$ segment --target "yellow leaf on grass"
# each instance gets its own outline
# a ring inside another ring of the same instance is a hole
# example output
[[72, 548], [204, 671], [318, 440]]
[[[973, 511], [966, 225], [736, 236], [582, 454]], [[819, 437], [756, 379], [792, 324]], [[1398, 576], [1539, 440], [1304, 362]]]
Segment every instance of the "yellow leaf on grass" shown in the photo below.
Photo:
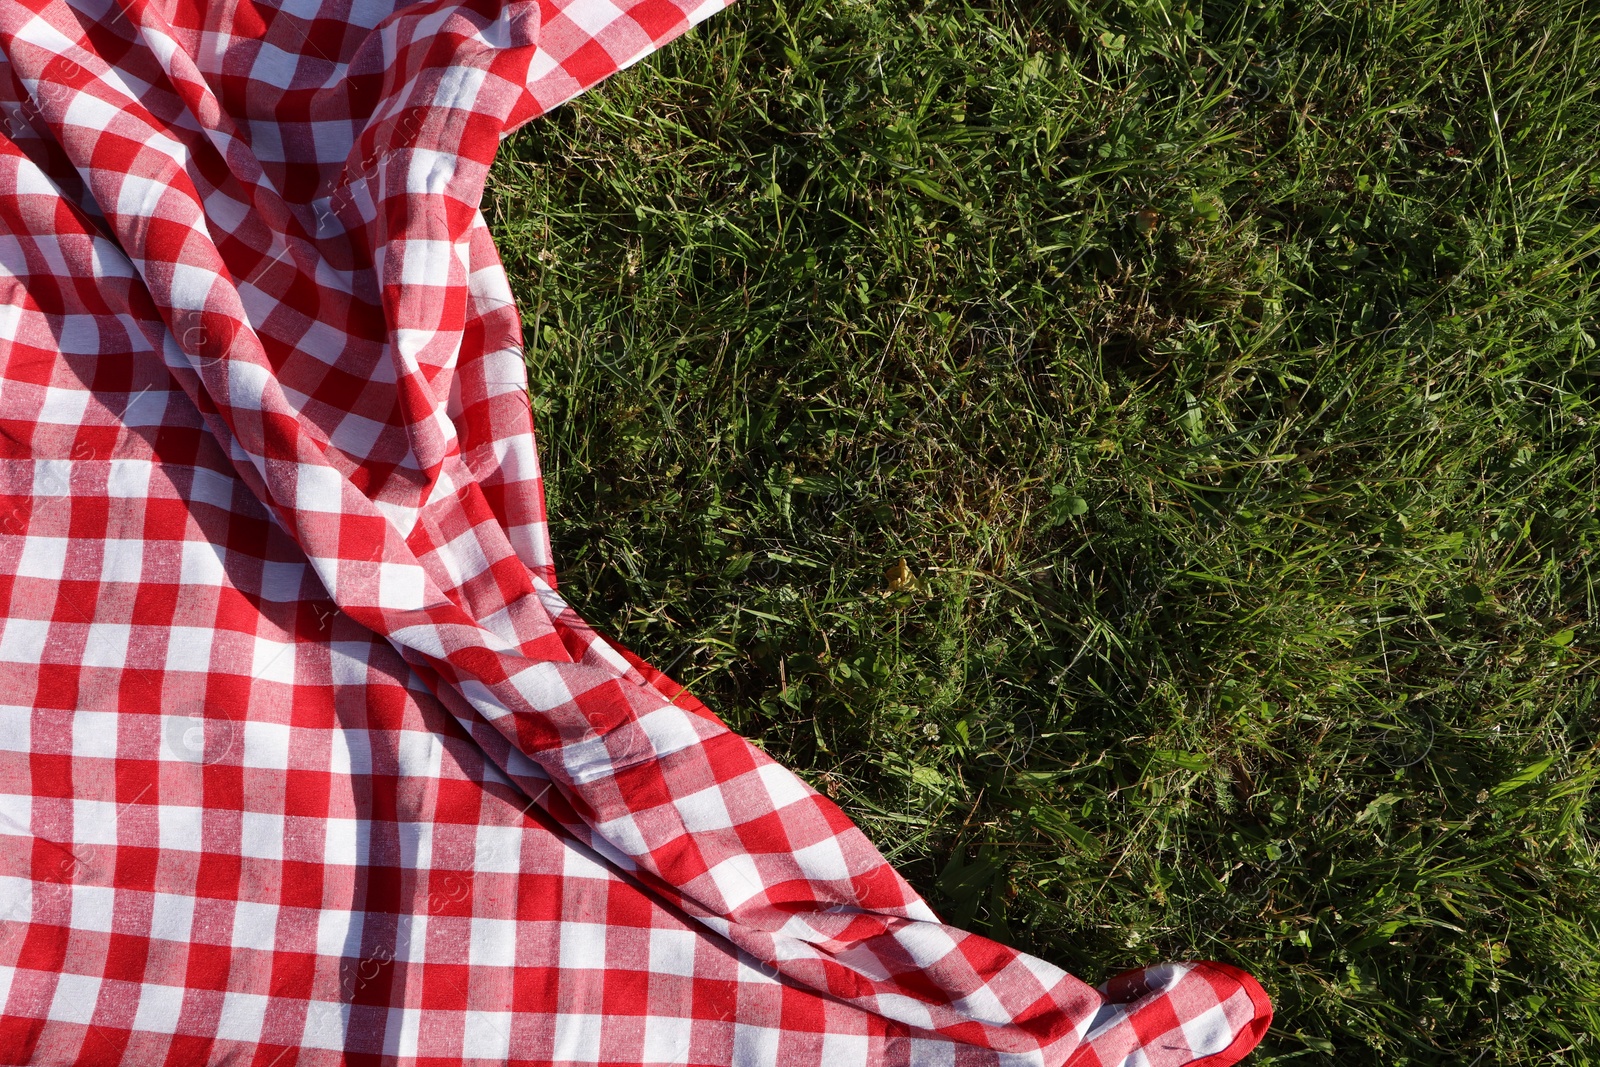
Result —
[[893, 565], [885, 569], [885, 579], [890, 593], [916, 589], [916, 580], [904, 559], [900, 559]]

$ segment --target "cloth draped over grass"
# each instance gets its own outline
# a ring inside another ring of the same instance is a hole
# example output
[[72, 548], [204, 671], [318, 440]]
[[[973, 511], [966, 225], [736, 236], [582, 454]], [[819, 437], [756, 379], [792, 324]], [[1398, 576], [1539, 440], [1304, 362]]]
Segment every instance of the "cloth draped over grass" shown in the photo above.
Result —
[[718, 8], [672, 1], [378, 5], [23, 4], [0, 3], [8, 134], [0, 144], [0, 211], [8, 302], [0, 409], [6, 451], [0, 682], [1, 890], [0, 1057], [9, 1062], [425, 1062], [1229, 1064], [1250, 1051], [1271, 1018], [1262, 988], [1240, 970], [1214, 962], [1136, 968], [1098, 990], [1044, 961], [943, 923], [835, 805], [732, 731], [677, 685], [589, 628], [556, 591], [516, 308], [478, 202], [504, 135], [686, 30]]

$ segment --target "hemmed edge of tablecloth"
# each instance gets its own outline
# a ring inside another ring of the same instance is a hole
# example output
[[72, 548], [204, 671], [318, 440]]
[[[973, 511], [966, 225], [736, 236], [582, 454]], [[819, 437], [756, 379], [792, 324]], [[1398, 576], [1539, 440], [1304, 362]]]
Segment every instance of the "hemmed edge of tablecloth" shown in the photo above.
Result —
[[[1136, 1047], [1148, 1057], [1141, 1061], [1147, 1067], [1229, 1067], [1238, 1063], [1257, 1047], [1267, 1031], [1273, 1018], [1273, 1006], [1267, 992], [1253, 976], [1238, 967], [1215, 961], [1191, 961], [1177, 965], [1184, 969], [1180, 980], [1219, 977], [1233, 984], [1248, 998], [1252, 1011], [1251, 1017], [1240, 1026], [1227, 1046], [1220, 1050], [1189, 1059], [1150, 1059], [1150, 1046], [1142, 1041]], [[1090, 1035], [1067, 1061], [1064, 1067], [1125, 1067], [1126, 1056], [1115, 1052], [1113, 1060], [1103, 1060], [1096, 1035]], [[1119, 1020], [1118, 1030], [1128, 1029], [1139, 1035], [1141, 1015], [1169, 1006], [1166, 997], [1174, 987], [1148, 991], [1133, 1010]], [[1118, 973], [1100, 987], [1102, 994], [1124, 981], [1142, 979], [1151, 967], [1137, 967]]]
[[1255, 1012], [1253, 1018], [1243, 1027], [1229, 1046], [1220, 1052], [1191, 1062], [1190, 1067], [1229, 1067], [1238, 1063], [1257, 1047], [1269, 1028], [1274, 1015], [1273, 1005], [1263, 986], [1249, 972], [1222, 962], [1208, 961], [1199, 965], [1221, 971], [1236, 980], [1250, 999]]

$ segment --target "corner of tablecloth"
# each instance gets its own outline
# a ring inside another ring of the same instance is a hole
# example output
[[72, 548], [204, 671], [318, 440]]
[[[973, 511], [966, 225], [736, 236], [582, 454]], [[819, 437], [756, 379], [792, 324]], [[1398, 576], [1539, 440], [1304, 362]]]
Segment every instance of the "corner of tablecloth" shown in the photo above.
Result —
[[527, 105], [512, 117], [501, 137], [508, 136], [522, 125], [566, 103], [613, 74], [643, 60], [690, 29], [729, 6], [729, 0], [537, 0], [540, 17], [539, 40], [527, 72]]
[[1242, 991], [1249, 997], [1254, 1013], [1248, 1024], [1240, 1030], [1232, 1043], [1222, 1051], [1194, 1062], [1193, 1067], [1229, 1067], [1238, 1063], [1257, 1047], [1271, 1025], [1274, 1012], [1270, 998], [1263, 986], [1248, 972], [1224, 963], [1209, 961], [1200, 965], [1211, 969], [1237, 982]]
[[1136, 1062], [1142, 1067], [1230, 1067], [1244, 1059], [1261, 1041], [1271, 1024], [1273, 1009], [1270, 998], [1256, 978], [1239, 968], [1212, 960], [1136, 968], [1120, 973], [1098, 987], [1106, 1003], [1078, 1050], [1069, 1058], [1065, 1067], [1123, 1067]]

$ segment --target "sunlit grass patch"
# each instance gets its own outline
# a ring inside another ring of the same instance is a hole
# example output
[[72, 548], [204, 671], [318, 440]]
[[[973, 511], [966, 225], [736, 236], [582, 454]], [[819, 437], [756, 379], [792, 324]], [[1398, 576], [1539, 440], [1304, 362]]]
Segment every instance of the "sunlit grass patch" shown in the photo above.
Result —
[[1213, 957], [1245, 965], [1268, 985], [1279, 1015], [1257, 1062], [1411, 1064], [1600, 1063], [1600, 867], [1595, 856], [1597, 451], [1600, 233], [1596, 16], [1585, 3], [1248, 5], [815, 3], [796, 8], [745, 0], [664, 52], [508, 141], [484, 201], [521, 302], [565, 590], [586, 616], [680, 678], [734, 725], [840, 802], [944, 915], [1092, 976], [1156, 958]]

